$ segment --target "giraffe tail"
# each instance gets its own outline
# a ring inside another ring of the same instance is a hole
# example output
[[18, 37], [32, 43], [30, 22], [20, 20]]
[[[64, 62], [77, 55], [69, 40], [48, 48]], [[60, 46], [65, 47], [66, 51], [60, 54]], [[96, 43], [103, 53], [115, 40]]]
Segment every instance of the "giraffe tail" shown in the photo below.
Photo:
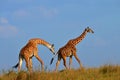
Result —
[[50, 65], [53, 63], [54, 57], [53, 57], [50, 62]]
[[58, 54], [58, 51], [55, 55], [55, 56], [54, 55], [50, 62], [50, 66], [52, 64], [54, 59], [57, 54]]
[[17, 68], [19, 65], [19, 61], [15, 66], [11, 67], [13, 68]]
[[14, 66], [11, 68], [16, 68], [20, 65], [21, 67], [22, 62], [22, 58], [19, 54], [19, 59], [18, 63]]

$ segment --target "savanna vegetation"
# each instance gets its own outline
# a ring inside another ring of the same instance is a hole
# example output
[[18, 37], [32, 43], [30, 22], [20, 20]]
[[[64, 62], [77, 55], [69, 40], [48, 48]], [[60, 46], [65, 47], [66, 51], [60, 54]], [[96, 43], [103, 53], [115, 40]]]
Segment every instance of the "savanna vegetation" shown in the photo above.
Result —
[[56, 72], [50, 71], [46, 71], [42, 72], [37, 70], [32, 73], [31, 75], [27, 73], [29, 72], [23, 70], [22, 71], [18, 73], [12, 70], [8, 71], [2, 71], [0, 75], [0, 80], [120, 80], [120, 66], [118, 65], [103, 65], [105, 66], [101, 66], [97, 68], [89, 68], [79, 69], [63, 70]]

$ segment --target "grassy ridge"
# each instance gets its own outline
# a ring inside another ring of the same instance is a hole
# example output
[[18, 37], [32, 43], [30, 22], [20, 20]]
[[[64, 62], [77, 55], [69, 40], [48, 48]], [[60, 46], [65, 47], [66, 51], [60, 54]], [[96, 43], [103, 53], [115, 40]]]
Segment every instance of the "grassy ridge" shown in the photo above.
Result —
[[120, 66], [118, 65], [105, 65], [103, 66], [102, 66], [98, 68], [87, 68], [87, 69], [85, 68], [81, 70], [79, 69], [73, 70], [75, 69], [69, 70], [64, 70], [57, 72], [44, 72], [36, 71], [31, 74], [33, 75], [29, 75], [26, 71], [22, 71], [18, 73], [14, 72], [15, 71], [10, 71], [2, 73], [1, 77], [0, 75], [0, 80], [120, 80]]

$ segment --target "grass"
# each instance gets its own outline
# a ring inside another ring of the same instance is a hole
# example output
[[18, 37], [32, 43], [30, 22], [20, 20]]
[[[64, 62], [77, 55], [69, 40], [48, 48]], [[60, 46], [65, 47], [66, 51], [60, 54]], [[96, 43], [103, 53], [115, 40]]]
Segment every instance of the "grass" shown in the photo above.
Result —
[[43, 72], [37, 71], [38, 70], [34, 71], [30, 76], [26, 71], [22, 71], [18, 73], [14, 71], [3, 71], [1, 75], [0, 76], [0, 80], [120, 80], [120, 66], [118, 65], [103, 65], [105, 66], [101, 66], [97, 68], [91, 68], [77, 69], [67, 70], [63, 70], [56, 72], [51, 72], [53, 71], [47, 72], [48, 71]]

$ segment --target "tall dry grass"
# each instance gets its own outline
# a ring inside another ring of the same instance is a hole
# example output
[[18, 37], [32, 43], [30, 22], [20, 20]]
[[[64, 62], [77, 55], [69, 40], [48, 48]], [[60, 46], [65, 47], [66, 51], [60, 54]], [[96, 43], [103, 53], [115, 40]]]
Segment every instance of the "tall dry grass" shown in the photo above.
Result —
[[51, 72], [53, 71], [47, 72], [48, 71], [42, 72], [38, 71], [34, 71], [31, 75], [26, 72], [27, 71], [22, 71], [18, 73], [14, 71], [10, 71], [2, 73], [0, 77], [0, 80], [120, 80], [120, 66], [118, 65], [106, 65], [102, 66], [98, 68], [90, 68], [78, 69], [66, 70], [62, 70], [58, 72]]

